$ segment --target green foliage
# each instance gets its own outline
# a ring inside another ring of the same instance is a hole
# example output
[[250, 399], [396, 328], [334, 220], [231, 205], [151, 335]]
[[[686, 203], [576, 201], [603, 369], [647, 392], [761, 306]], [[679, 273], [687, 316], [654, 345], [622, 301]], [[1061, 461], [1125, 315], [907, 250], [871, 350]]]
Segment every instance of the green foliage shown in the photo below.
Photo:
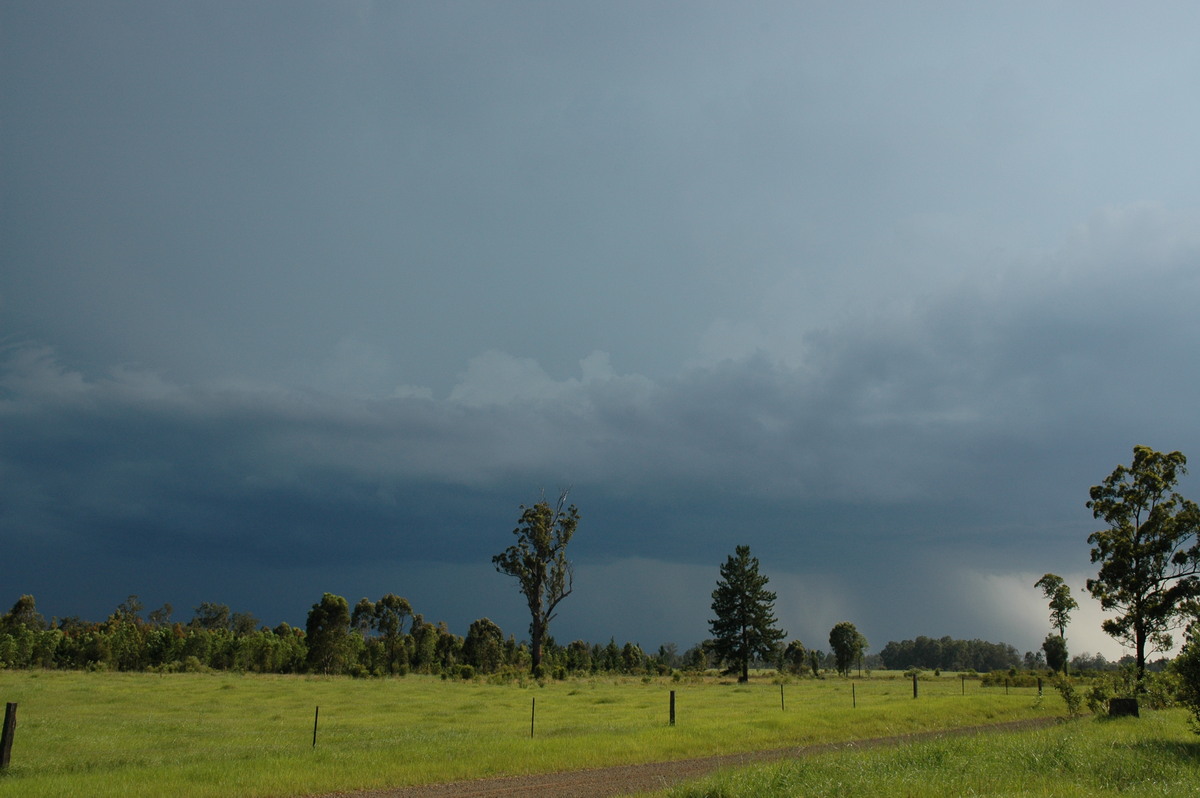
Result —
[[853, 665], [862, 654], [868, 644], [866, 638], [860, 634], [852, 623], [844, 621], [835, 625], [831, 630], [829, 638], [830, 645], [835, 657], [837, 671], [844, 676], [848, 676]]
[[425, 673], [432, 673], [435, 669], [437, 638], [437, 627], [433, 624], [426, 622], [421, 614], [415, 614], [412, 625], [410, 638], [405, 641], [409, 651], [409, 661], [413, 671]]
[[1144, 446], [1135, 446], [1131, 466], [1119, 465], [1102, 484], [1091, 488], [1088, 505], [1096, 519], [1102, 519], [1109, 526], [1090, 535], [1091, 561], [1100, 565], [1097, 577], [1087, 581], [1087, 588], [1105, 610], [1117, 613], [1102, 624], [1105, 632], [1135, 649], [1137, 678], [1144, 678], [1147, 653], [1171, 647], [1169, 631], [1177, 626], [1188, 602], [1200, 595], [1200, 543], [1196, 538], [1200, 525], [1200, 508], [1174, 491], [1179, 476], [1186, 473], [1186, 458], [1179, 451], [1163, 454]]
[[1179, 700], [1192, 714], [1193, 730], [1200, 735], [1200, 620], [1196, 620], [1190, 627], [1186, 643], [1180, 654], [1173, 663], [1173, 669], [1179, 680]]
[[413, 616], [412, 606], [407, 599], [388, 592], [373, 605], [374, 613], [372, 619], [373, 627], [383, 640], [381, 650], [383, 657], [381, 667], [384, 673], [391, 674], [407, 672], [409, 661], [408, 652], [403, 641], [405, 621]]
[[504, 635], [499, 626], [486, 617], [472, 622], [463, 644], [462, 654], [465, 662], [482, 673], [492, 673], [499, 669], [504, 662]]
[[308, 665], [312, 670], [327, 674], [342, 672], [348, 664], [351, 647], [350, 620], [350, 608], [345, 598], [325, 592], [320, 602], [313, 605], [308, 615], [306, 630], [308, 646]]
[[1109, 701], [1114, 698], [1137, 698], [1141, 706], [1147, 709], [1165, 709], [1179, 704], [1182, 689], [1180, 677], [1175, 672], [1149, 673], [1139, 680], [1135, 668], [1126, 666], [1116, 671], [1100, 674], [1091, 678], [1085, 699], [1090, 710], [1094, 713], [1103, 714], [1107, 711]]
[[1075, 687], [1073, 682], [1069, 678], [1064, 675], [1057, 675], [1053, 681], [1053, 685], [1063, 699], [1071, 718], [1077, 718], [1081, 713], [1084, 698]]
[[41, 614], [37, 612], [35, 598], [31, 595], [26, 594], [21, 596], [7, 613], [0, 617], [0, 633], [11, 633], [20, 628], [24, 628], [37, 631], [46, 628], [45, 620]]
[[953, 639], [949, 635], [937, 639], [919, 635], [916, 639], [888, 642], [878, 654], [886, 668], [893, 670], [903, 670], [914, 667], [923, 669], [960, 670], [973, 669], [984, 672], [1017, 667], [1022, 664], [1017, 650], [1011, 645], [1003, 642], [995, 643], [978, 639], [966, 640]]
[[776, 628], [777, 619], [773, 614], [775, 593], [766, 589], [768, 578], [759, 573], [759, 560], [751, 556], [749, 546], [737, 546], [734, 552], [720, 568], [721, 578], [712, 594], [712, 608], [716, 617], [709, 620], [710, 630], [714, 637], [712, 647], [718, 659], [727, 665], [726, 674], [739, 674], [739, 682], [748, 681], [749, 664], [754, 658], [772, 659], [778, 645], [786, 636], [786, 632]]
[[[170, 615], [167, 608], [149, 613], [158, 621], [144, 620], [139, 617], [140, 602], [131, 596], [104, 623], [88, 623], [75, 618], [64, 619], [51, 628], [45, 628], [30, 616], [25, 616], [34, 626], [23, 623], [8, 626], [9, 632], [0, 632], [0, 667], [19, 668], [58, 668], [98, 670], [151, 670], [165, 673], [199, 668], [261, 672], [288, 673], [302, 671], [307, 651], [303, 632], [283, 624], [274, 631], [252, 629], [249, 624], [236, 624], [237, 613], [228, 616], [226, 628], [206, 628], [201, 624], [169, 624], [164, 621]], [[23, 596], [22, 607], [32, 608], [32, 598]]]
[[140, 613], [144, 609], [144, 605], [136, 594], [130, 594], [116, 609], [110, 619], [119, 622], [135, 622], [140, 620]]
[[1047, 573], [1035, 583], [1035, 587], [1041, 587], [1044, 595], [1049, 601], [1050, 617], [1051, 625], [1058, 630], [1060, 637], [1065, 637], [1065, 629], [1069, 622], [1070, 613], [1079, 606], [1062, 578], [1055, 574]]
[[781, 669], [798, 676], [807, 670], [808, 662], [807, 650], [799, 639], [789, 642], [783, 651], [781, 661]]
[[54, 629], [39, 629], [21, 625], [9, 628], [11, 631], [0, 633], [0, 667], [25, 668], [46, 668], [55, 666], [62, 639], [61, 631]]
[[586, 673], [593, 671], [592, 649], [585, 640], [574, 640], [565, 649], [565, 668], [574, 673]]
[[367, 598], [362, 597], [351, 612], [350, 625], [352, 629], [365, 639], [370, 633], [374, 626], [375, 612], [375, 604]]
[[119, 670], [139, 670], [146, 666], [145, 656], [146, 640], [149, 628], [138, 616], [142, 606], [135, 596], [131, 595], [108, 619], [104, 625], [107, 636], [108, 655], [106, 659], [107, 664]]
[[568, 491], [563, 490], [553, 508], [544, 499], [531, 507], [521, 506], [522, 512], [518, 527], [513, 530], [518, 542], [491, 559], [497, 571], [517, 578], [531, 615], [530, 634], [532, 660], [531, 668], [535, 673], [540, 669], [543, 643], [557, 607], [573, 591], [573, 569], [566, 557], [566, 549], [581, 518], [575, 505], [566, 506]]
[[1065, 671], [1068, 661], [1068, 650], [1064, 637], [1050, 633], [1044, 640], [1042, 646], [1048, 667], [1055, 672]]
[[621, 672], [629, 674], [639, 674], [645, 672], [646, 667], [647, 657], [639, 646], [628, 641], [622, 649], [621, 658]]
[[1017, 671], [1013, 669], [1008, 671], [995, 671], [983, 674], [980, 679], [981, 687], [1019, 687], [1023, 688], [1036, 687], [1040, 678], [1037, 673], [1029, 671]]
[[231, 611], [228, 605], [210, 602], [203, 602], [194, 609], [194, 615], [190, 625], [196, 628], [211, 630], [230, 628]]
[[452, 669], [458, 664], [462, 654], [463, 638], [451, 633], [444, 622], [439, 622], [436, 627], [437, 638], [434, 648], [437, 667], [443, 669]]

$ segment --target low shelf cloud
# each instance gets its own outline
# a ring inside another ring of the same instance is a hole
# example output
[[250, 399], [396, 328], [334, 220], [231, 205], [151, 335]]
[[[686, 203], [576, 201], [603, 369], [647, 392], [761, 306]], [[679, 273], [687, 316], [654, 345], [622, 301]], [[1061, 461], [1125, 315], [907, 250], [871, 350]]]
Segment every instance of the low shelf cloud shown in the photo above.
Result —
[[0, 577], [10, 598], [32, 592], [45, 616], [103, 618], [130, 592], [182, 619], [203, 600], [297, 625], [324, 591], [375, 598], [392, 591], [459, 633], [485, 615], [521, 638], [528, 620], [516, 588], [489, 563], [509, 542], [521, 506], [568, 487], [584, 518], [571, 547], [579, 584], [550, 631], [556, 639], [690, 645], [705, 637], [717, 567], [738, 544], [750, 545], [777, 592], [781, 625], [820, 649], [833, 622], [852, 620], [873, 645], [922, 635], [993, 639], [1035, 650], [1049, 629], [1034, 581], [1048, 570], [1066, 576], [1083, 606], [1068, 632], [1073, 650], [1120, 655], [1081, 588], [1089, 574], [1087, 492], [1141, 444], [1200, 457], [1194, 419], [1200, 333], [1200, 162], [1195, 157], [1195, 10], [1185, 5], [1126, 10], [1069, 3], [1054, 10], [830, 7], [770, 3], [685, 9], [669, 3], [562, 6], [217, 5], [194, 9], [126, 3], [61, 11], [29, 3], [0, 9], [0, 114], [6, 119], [0, 173]]

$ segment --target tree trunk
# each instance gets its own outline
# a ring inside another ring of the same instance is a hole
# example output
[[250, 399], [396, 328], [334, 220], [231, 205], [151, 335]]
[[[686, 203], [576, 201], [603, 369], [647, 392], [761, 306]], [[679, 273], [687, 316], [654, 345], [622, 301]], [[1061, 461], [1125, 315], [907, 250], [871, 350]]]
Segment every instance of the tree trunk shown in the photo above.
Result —
[[1145, 631], [1140, 624], [1135, 629], [1136, 663], [1136, 691], [1140, 693], [1144, 690], [1144, 683], [1146, 660], [1145, 654], [1146, 636]]
[[536, 617], [531, 625], [531, 671], [535, 676], [539, 676], [542, 658], [542, 643], [544, 634], [543, 625]]
[[742, 645], [741, 666], [741, 674], [739, 678], [739, 683], [747, 683], [749, 678], [748, 671], [749, 660], [751, 655], [749, 651], [749, 645], [746, 622], [743, 619], [741, 634]]

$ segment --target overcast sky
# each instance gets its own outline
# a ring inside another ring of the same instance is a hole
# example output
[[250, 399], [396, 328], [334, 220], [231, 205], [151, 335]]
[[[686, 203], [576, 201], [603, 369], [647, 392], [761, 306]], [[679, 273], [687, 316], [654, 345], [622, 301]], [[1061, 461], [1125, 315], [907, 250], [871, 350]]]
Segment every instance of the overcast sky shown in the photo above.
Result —
[[[514, 580], [494, 572], [489, 558], [510, 544], [520, 507], [569, 487], [583, 519], [573, 544], [577, 588], [550, 630], [557, 639], [690, 645], [705, 638], [718, 566], [741, 543], [761, 560], [789, 636], [825, 650], [834, 623], [853, 621], [872, 646], [919, 635], [982, 638], [1034, 650], [1051, 627], [1034, 580], [1050, 570], [1082, 590], [1089, 564], [1087, 493], [1141, 444], [1199, 457], [1200, 319], [1200, 9], [1193, 3], [576, 3], [18, 2], [0, 4], [0, 608], [31, 592], [43, 614], [102, 619], [131, 592], [187, 621], [202, 600], [298, 625], [325, 590], [355, 600], [395, 592], [459, 634], [483, 615], [522, 638], [529, 621]], [[1097, 606], [1079, 591], [1071, 650], [1122, 653], [1100, 630]]]

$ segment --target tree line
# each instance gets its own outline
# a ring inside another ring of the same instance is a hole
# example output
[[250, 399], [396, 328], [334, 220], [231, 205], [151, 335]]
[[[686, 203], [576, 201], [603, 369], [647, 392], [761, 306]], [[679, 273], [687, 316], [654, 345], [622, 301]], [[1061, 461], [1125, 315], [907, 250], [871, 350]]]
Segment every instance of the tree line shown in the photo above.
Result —
[[[171, 621], [171, 605], [147, 612], [136, 595], [128, 597], [104, 621], [94, 622], [75, 617], [47, 621], [37, 610], [34, 596], [22, 595], [0, 619], [0, 667], [171, 672], [216, 670], [282, 674], [303, 673], [396, 676], [417, 673], [467, 677], [477, 674], [521, 675], [531, 670], [532, 654], [529, 642], [507, 635], [488, 617], [471, 622], [465, 637], [452, 633], [444, 622], [430, 623], [406, 599], [390, 593], [373, 602], [365, 597], [352, 607], [343, 596], [326, 593], [311, 607], [304, 629], [283, 623], [272, 628], [260, 624], [251, 614], [234, 612], [226, 605], [206, 602], [195, 608], [190, 622]], [[562, 646], [549, 636], [543, 639], [542, 667], [551, 677], [594, 673], [645, 674], [669, 673], [689, 661], [707, 667], [709, 661], [701, 646], [680, 656], [674, 645], [661, 646], [657, 652], [647, 654], [636, 642], [596, 644], [578, 640]]]
[[1034, 669], [1038, 666], [1037, 660], [1027, 663], [1013, 646], [1004, 642], [995, 643], [977, 639], [967, 640], [953, 639], [948, 636], [936, 639], [919, 635], [916, 639], [888, 643], [879, 653], [885, 667], [894, 670], [924, 669], [931, 670], [966, 671], [971, 670], [982, 672], [1020, 668], [1028, 665]]
[[[675, 668], [719, 668], [745, 682], [751, 665], [767, 665], [798, 674], [832, 668], [844, 675], [863, 660], [868, 640], [847, 620], [835, 625], [829, 635], [830, 654], [807, 648], [797, 639], [788, 643], [774, 613], [775, 597], [748, 546], [738, 546], [722, 566], [712, 600], [711, 638], [680, 655], [672, 644], [650, 656], [635, 643], [599, 645], [577, 640], [561, 647], [549, 633], [560, 603], [572, 593], [574, 573], [565, 553], [581, 519], [564, 490], [554, 504], [543, 500], [521, 510], [513, 545], [491, 559], [498, 572], [516, 578], [530, 613], [529, 637], [519, 642], [486, 617], [474, 621], [464, 637], [451, 633], [444, 623], [428, 623], [405, 599], [390, 593], [375, 601], [363, 598], [352, 609], [344, 597], [327, 593], [311, 607], [305, 628], [259, 627], [256, 619], [218, 604], [201, 604], [189, 624], [172, 623], [170, 605], [147, 613], [133, 595], [101, 623], [71, 618], [46, 624], [29, 596], [23, 596], [0, 620], [0, 664], [12, 667], [116, 668], [121, 670], [214, 668], [279, 673], [307, 672], [383, 676], [417, 672], [468, 675], [506, 671], [529, 672], [539, 677], [595, 672], [666, 673]], [[1102, 484], [1092, 487], [1087, 507], [1109, 526], [1088, 536], [1098, 573], [1085, 587], [1114, 616], [1103, 623], [1103, 630], [1132, 648], [1137, 681], [1144, 677], [1149, 653], [1171, 648], [1170, 630], [1188, 626], [1180, 666], [1200, 668], [1200, 508], [1176, 492], [1177, 477], [1186, 472], [1186, 458], [1179, 452], [1163, 454], [1138, 445], [1131, 466], [1120, 465]], [[1001, 643], [924, 638], [888, 643], [877, 656], [884, 667], [987, 671], [1048, 664], [1057, 670], [1067, 665], [1066, 633], [1070, 612], [1078, 606], [1061, 577], [1048, 573], [1035, 584], [1049, 600], [1052, 631], [1037, 654], [1026, 652], [1023, 663], [1012, 646]]]
[[[444, 622], [430, 623], [404, 598], [390, 593], [373, 602], [365, 597], [352, 606], [342, 597], [328, 592], [311, 607], [305, 627], [261, 625], [252, 614], [232, 611], [228, 605], [203, 601], [188, 622], [173, 621], [171, 604], [148, 612], [135, 594], [128, 597], [102, 622], [87, 621], [75, 616], [48, 621], [37, 611], [35, 597], [23, 594], [0, 619], [0, 668], [29, 668], [175, 672], [212, 670], [283, 674], [313, 673], [364, 676], [402, 676], [410, 673], [443, 674], [456, 677], [497, 674], [511, 678], [532, 671], [533, 653], [529, 642], [508, 634], [487, 617], [472, 622], [463, 637], [452, 633]], [[705, 640], [683, 651], [670, 642], [648, 652], [635, 642], [590, 643], [579, 639], [563, 645], [546, 635], [542, 645], [541, 674], [552, 678], [596, 674], [669, 675], [677, 671], [699, 672], [728, 666], [727, 655], [715, 638]], [[747, 667], [776, 669], [794, 675], [820, 675], [828, 671], [850, 673], [867, 641], [853, 638], [839, 660], [837, 650], [808, 649], [797, 639], [747, 660]], [[946, 669], [941, 660], [904, 661], [902, 666], [889, 655], [913, 642], [888, 643], [880, 653], [867, 659], [867, 667]], [[851, 624], [842, 623], [832, 637], [857, 635]], [[983, 644], [1012, 652], [1006, 644]], [[946, 637], [936, 642], [949, 650]]]

